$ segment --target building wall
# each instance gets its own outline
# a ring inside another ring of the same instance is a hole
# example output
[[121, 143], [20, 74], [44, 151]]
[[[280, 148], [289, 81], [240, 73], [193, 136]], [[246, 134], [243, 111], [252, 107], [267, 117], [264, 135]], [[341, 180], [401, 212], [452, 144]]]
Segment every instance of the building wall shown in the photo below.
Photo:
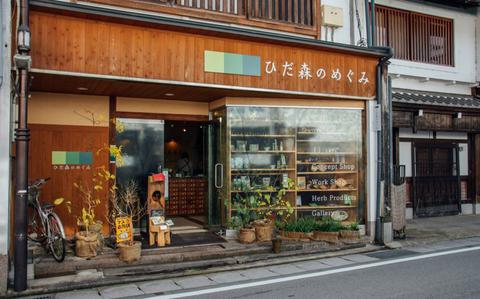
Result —
[[117, 97], [117, 111], [122, 112], [154, 113], [167, 114], [184, 114], [208, 116], [209, 108], [209, 103], [205, 102], [176, 101], [175, 100], [147, 99], [131, 98]]
[[0, 53], [1, 57], [0, 62], [0, 152], [0, 205], [2, 208], [0, 210], [0, 297], [6, 293], [7, 288], [8, 262], [10, 210], [10, 179], [11, 175], [10, 150], [11, 114], [10, 95], [11, 45], [9, 41], [11, 40], [11, 30], [10, 1], [0, 1], [0, 42], [1, 48]]
[[109, 101], [108, 97], [102, 96], [91, 96], [64, 94], [45, 93], [33, 92], [29, 102], [28, 119], [28, 123], [33, 124], [64, 125], [93, 126], [93, 120], [95, 120], [95, 126], [108, 127], [109, 105]]
[[[454, 67], [443, 66], [392, 59], [389, 68], [389, 72], [393, 77], [393, 87], [398, 88], [464, 94], [470, 94], [470, 87], [474, 85], [477, 80], [476, 75], [477, 70], [476, 63], [477, 50], [476, 49], [476, 29], [477, 17], [471, 13], [430, 5], [426, 5], [419, 3], [410, 1], [388, 0], [377, 0], [377, 4], [431, 15], [453, 19], [454, 25]], [[429, 81], [424, 80], [429, 77]]]

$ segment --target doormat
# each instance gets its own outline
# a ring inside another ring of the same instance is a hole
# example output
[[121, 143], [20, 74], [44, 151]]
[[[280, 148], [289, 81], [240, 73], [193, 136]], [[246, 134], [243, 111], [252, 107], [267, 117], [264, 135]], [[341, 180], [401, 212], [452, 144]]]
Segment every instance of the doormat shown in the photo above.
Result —
[[[199, 232], [195, 233], [171, 234], [171, 245], [165, 247], [180, 246], [199, 245], [203, 244], [222, 243], [226, 242], [224, 239], [211, 232]], [[142, 248], [144, 249], [151, 248], [155, 248], [155, 246], [150, 247], [148, 244], [148, 239], [143, 238], [142, 241]]]

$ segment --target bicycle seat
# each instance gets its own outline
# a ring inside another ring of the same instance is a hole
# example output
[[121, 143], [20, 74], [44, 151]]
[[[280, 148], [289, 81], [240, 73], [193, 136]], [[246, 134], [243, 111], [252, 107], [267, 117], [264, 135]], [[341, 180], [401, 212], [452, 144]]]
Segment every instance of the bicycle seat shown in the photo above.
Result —
[[43, 210], [47, 210], [52, 209], [56, 206], [53, 204], [48, 203], [46, 204], [45, 204], [42, 206]]

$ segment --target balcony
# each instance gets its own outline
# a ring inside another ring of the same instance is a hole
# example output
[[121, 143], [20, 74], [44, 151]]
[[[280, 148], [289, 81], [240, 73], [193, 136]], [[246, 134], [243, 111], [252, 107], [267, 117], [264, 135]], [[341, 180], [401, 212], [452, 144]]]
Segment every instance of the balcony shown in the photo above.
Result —
[[319, 15], [320, 0], [143, 0], [139, 1], [123, 0], [87, 0], [87, 2], [91, 2], [127, 8], [131, 8], [176, 15], [185, 16], [207, 20], [271, 29], [318, 37], [320, 32], [317, 26]]

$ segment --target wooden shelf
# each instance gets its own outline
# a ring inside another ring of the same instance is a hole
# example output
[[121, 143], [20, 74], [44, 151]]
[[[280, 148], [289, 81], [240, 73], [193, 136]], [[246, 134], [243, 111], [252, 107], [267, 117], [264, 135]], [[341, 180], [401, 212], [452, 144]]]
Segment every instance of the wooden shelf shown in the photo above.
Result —
[[329, 174], [356, 174], [359, 172], [357, 171], [327, 171], [325, 172], [299, 172], [296, 174], [301, 175], [311, 175], [318, 174], [322, 175]]
[[[277, 193], [281, 190], [258, 190], [246, 191], [232, 190], [231, 193], [255, 193], [259, 192], [264, 193]], [[286, 192], [294, 192], [297, 190], [286, 190]]]
[[321, 209], [342, 209], [353, 208], [357, 208], [357, 206], [355, 205], [337, 205], [335, 206], [297, 206], [296, 209], [299, 210], [304, 210]]
[[353, 163], [334, 162], [306, 162], [296, 161], [297, 165], [353, 165]]
[[294, 138], [297, 136], [295, 135], [273, 135], [251, 134], [253, 135], [247, 134], [232, 134], [231, 137], [246, 137], [251, 138], [255, 137], [256, 138], [260, 137], [269, 138]]
[[[253, 208], [251, 209], [250, 210], [250, 211], [254, 211], [265, 210], [269, 209], [270, 210], [286, 210], [289, 208]], [[231, 211], [237, 211], [237, 209], [233, 208], [232, 207]], [[295, 207], [291, 207], [294, 209], [295, 209]]]
[[325, 135], [340, 136], [344, 135], [342, 136], [348, 135], [348, 133], [344, 133], [330, 132], [297, 132], [298, 135]]
[[283, 153], [287, 153], [292, 154], [296, 152], [294, 151], [264, 151], [258, 150], [260, 151], [231, 151], [232, 154], [268, 154]]
[[297, 139], [297, 142], [307, 142], [305, 143], [311, 142], [315, 142], [328, 143], [326, 142], [331, 143], [340, 143], [338, 142], [347, 143], [357, 143], [357, 141], [334, 141], [318, 140], [311, 140], [301, 139]]
[[346, 188], [348, 189], [344, 188], [343, 189], [337, 188], [339, 189], [298, 189], [297, 191], [298, 193], [303, 192], [340, 192], [357, 191], [357, 189], [355, 188], [350, 188], [352, 189]]
[[263, 168], [261, 169], [233, 169], [230, 171], [235, 172], [264, 172], [262, 171], [269, 172], [282, 172], [293, 171], [297, 170], [293, 168], [277, 169], [271, 169]]
[[334, 155], [357, 155], [357, 153], [353, 152], [297, 152], [298, 155], [327, 155], [325, 156]]

